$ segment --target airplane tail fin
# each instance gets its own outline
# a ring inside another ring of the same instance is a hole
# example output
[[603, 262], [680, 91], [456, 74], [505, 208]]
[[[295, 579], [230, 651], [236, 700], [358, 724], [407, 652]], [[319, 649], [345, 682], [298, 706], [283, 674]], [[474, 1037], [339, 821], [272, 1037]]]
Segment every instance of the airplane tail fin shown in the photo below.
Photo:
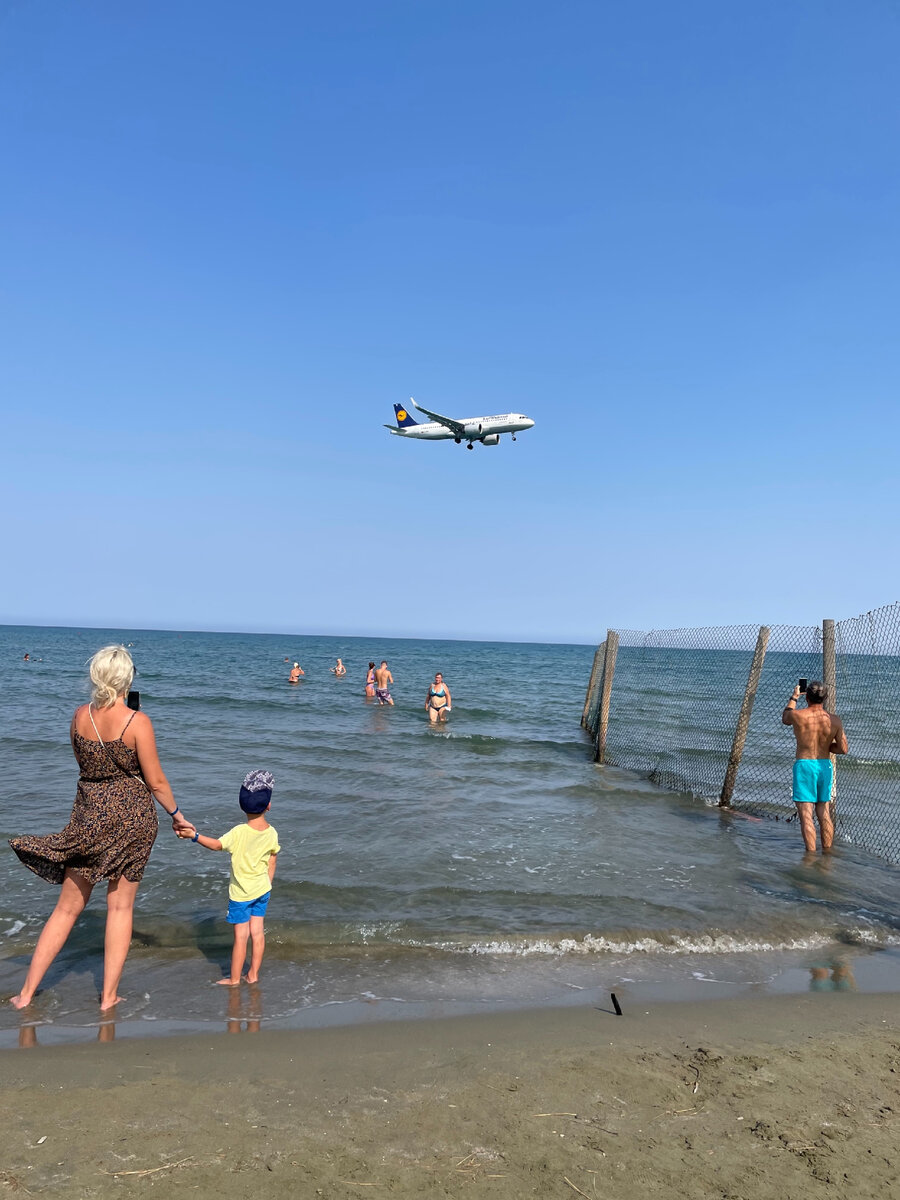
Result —
[[398, 427], [403, 428], [414, 426], [418, 424], [409, 414], [406, 408], [399, 404], [394, 404], [394, 410]]

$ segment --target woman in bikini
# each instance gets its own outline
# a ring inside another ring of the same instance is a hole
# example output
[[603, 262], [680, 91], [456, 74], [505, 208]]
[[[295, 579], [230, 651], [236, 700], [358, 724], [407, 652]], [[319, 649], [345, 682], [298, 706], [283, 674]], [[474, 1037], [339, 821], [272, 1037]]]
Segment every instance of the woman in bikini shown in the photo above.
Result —
[[91, 660], [92, 701], [76, 710], [70, 726], [70, 736], [80, 775], [70, 822], [60, 833], [43, 836], [26, 835], [10, 839], [10, 845], [22, 862], [38, 876], [61, 887], [60, 899], [40, 934], [22, 989], [10, 1002], [18, 1009], [28, 1005], [51, 963], [62, 948], [97, 883], [108, 883], [103, 989], [100, 998], [101, 1011], [119, 1003], [118, 987], [131, 940], [133, 908], [137, 889], [158, 831], [154, 798], [172, 820], [173, 831], [195, 829], [181, 813], [159, 761], [152, 724], [145, 714], [131, 711], [124, 702], [134, 676], [133, 660], [124, 646], [109, 646], [97, 652]]
[[426, 694], [425, 707], [428, 712], [430, 722], [435, 723], [446, 720], [451, 707], [451, 695], [448, 687], [444, 684], [442, 675], [439, 671], [435, 676], [434, 681]]
[[365, 688], [365, 696], [369, 698], [374, 698], [376, 686], [375, 679], [375, 663], [370, 661], [367, 674]]

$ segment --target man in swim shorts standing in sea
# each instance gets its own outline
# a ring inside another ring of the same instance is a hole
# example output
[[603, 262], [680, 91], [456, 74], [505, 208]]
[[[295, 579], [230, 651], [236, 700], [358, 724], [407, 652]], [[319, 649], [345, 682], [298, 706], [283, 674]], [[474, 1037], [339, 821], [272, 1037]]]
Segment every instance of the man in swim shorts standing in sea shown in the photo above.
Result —
[[381, 705], [387, 704], [393, 706], [394, 702], [389, 690], [389, 685], [394, 683], [393, 678], [387, 664], [386, 660], [382, 660], [380, 667], [375, 670], [375, 693], [377, 701]]
[[840, 718], [826, 711], [827, 689], [822, 682], [809, 682], [806, 693], [807, 708], [797, 709], [797, 702], [802, 696], [797, 686], [782, 713], [782, 723], [792, 727], [796, 738], [796, 755], [793, 770], [793, 798], [799, 815], [801, 830], [806, 850], [812, 853], [816, 851], [816, 830], [813, 818], [813, 807], [820, 828], [823, 854], [831, 852], [834, 831], [830, 808], [833, 777], [833, 766], [830, 755], [842, 755], [848, 752], [847, 738]]

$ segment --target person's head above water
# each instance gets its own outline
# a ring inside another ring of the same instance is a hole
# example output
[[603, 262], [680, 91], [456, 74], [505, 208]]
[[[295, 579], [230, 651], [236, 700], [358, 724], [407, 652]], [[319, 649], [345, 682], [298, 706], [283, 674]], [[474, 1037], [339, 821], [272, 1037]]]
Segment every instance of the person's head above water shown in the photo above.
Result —
[[387, 660], [382, 660], [381, 662], [381, 666], [384, 667], [385, 667], [389, 664], [387, 664]]
[[369, 664], [369, 670], [374, 669], [375, 665], [375, 661], [370, 661]]
[[248, 773], [245, 777], [241, 786], [239, 796], [239, 803], [242, 810], [249, 815], [260, 815], [269, 807], [275, 780], [271, 772], [256, 770]]
[[828, 695], [826, 686], [821, 681], [810, 681], [807, 685], [806, 694], [806, 700], [808, 705], [816, 705], [825, 703]]
[[129, 690], [134, 677], [134, 663], [128, 651], [123, 645], [110, 645], [97, 651], [90, 660], [89, 669], [92, 686], [91, 702], [98, 708], [113, 707], [118, 697]]
[[298, 662], [294, 662], [293, 665], [294, 668], [299, 668], [299, 664]]

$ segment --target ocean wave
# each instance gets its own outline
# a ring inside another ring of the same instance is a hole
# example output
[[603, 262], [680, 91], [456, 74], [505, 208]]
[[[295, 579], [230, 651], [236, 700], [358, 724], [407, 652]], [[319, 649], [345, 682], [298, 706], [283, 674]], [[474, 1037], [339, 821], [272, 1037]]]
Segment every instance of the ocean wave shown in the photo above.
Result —
[[886, 933], [880, 935], [869, 929], [848, 929], [829, 933], [814, 932], [799, 936], [783, 938], [768, 938], [742, 934], [723, 934], [657, 935], [619, 938], [587, 934], [579, 938], [550, 938], [495, 940], [473, 943], [466, 947], [441, 946], [441, 948], [478, 956], [507, 957], [519, 958], [537, 956], [559, 957], [604, 954], [624, 956], [631, 955], [727, 955], [821, 949], [836, 943], [881, 948], [900, 946], [900, 936]]

